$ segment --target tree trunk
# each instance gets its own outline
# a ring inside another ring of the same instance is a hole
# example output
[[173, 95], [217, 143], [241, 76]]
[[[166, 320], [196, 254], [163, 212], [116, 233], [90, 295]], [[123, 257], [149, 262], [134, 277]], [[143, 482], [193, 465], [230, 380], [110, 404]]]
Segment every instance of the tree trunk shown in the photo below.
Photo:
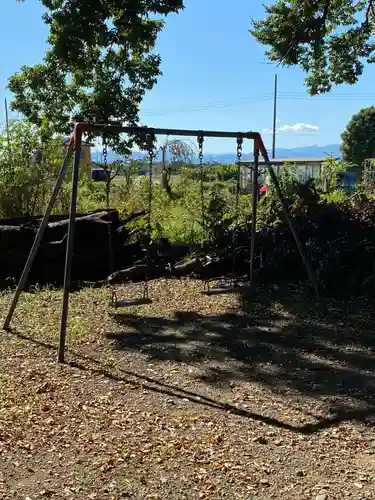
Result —
[[172, 192], [169, 181], [170, 181], [170, 176], [166, 158], [167, 148], [165, 145], [163, 148], [162, 146], [162, 163], [161, 180], [160, 184], [162, 189], [165, 190], [170, 198], [172, 197]]

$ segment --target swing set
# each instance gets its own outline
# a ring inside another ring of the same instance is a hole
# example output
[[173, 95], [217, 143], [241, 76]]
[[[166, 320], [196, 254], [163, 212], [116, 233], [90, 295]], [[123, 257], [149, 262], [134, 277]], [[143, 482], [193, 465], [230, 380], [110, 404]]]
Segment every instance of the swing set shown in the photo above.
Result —
[[[249, 281], [247, 286], [234, 277], [237, 235], [235, 231], [233, 239], [233, 275], [230, 283], [211, 286], [218, 280], [205, 280], [205, 289], [201, 292], [206, 295], [214, 295], [240, 292], [245, 288], [253, 288], [253, 267], [255, 251], [256, 221], [257, 209], [259, 156], [262, 156], [277, 194], [282, 204], [284, 214], [309, 277], [318, 299], [319, 293], [318, 284], [292, 221], [277, 179], [260, 134], [255, 132], [231, 132], [150, 128], [146, 127], [125, 127], [114, 124], [96, 124], [81, 122], [76, 124], [69, 141], [67, 153], [59, 173], [52, 193], [10, 305], [3, 326], [4, 330], [8, 330], [21, 294], [25, 287], [31, 268], [68, 169], [73, 154], [74, 160], [67, 243], [65, 263], [62, 308], [57, 361], [61, 363], [65, 362], [66, 336], [68, 317], [72, 267], [80, 160], [83, 134], [103, 134], [104, 139], [113, 134], [127, 134], [146, 139], [149, 159], [148, 186], [148, 205], [146, 225], [147, 237], [144, 288], [141, 296], [132, 300], [119, 300], [117, 295], [112, 276], [114, 270], [113, 253], [111, 247], [111, 236], [109, 232], [109, 246], [111, 274], [108, 279], [111, 294], [110, 307], [119, 308], [152, 303], [149, 294], [149, 274], [151, 235], [151, 221], [153, 174], [153, 166], [156, 154], [156, 135], [196, 137], [198, 143], [200, 176], [202, 219], [205, 215], [203, 172], [203, 146], [205, 138], [231, 138], [237, 140], [237, 166], [235, 208], [238, 212], [242, 150], [244, 140], [253, 140], [252, 195], [252, 216], [249, 273]], [[204, 246], [202, 241], [202, 251]]]

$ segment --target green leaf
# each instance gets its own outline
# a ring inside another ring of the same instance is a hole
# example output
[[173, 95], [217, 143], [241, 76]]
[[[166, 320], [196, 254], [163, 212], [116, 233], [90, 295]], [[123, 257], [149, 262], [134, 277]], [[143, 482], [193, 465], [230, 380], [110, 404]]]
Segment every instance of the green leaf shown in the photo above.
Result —
[[265, 7], [265, 20], [253, 20], [250, 32], [259, 42], [267, 47], [266, 54], [270, 61], [276, 62], [288, 66], [299, 65], [307, 74], [306, 85], [311, 95], [321, 94], [330, 91], [333, 86], [345, 83], [350, 84], [355, 84], [363, 72], [365, 60], [368, 64], [375, 60], [375, 8], [372, 0], [357, 2], [350, 0], [294, 0], [290, 2], [279, 0], [272, 5]]
[[[164, 26], [166, 16], [171, 13], [178, 13], [183, 7], [183, 0], [105, 0], [80, 0], [76, 2], [61, 0], [40, 0], [46, 10], [43, 18], [49, 29], [49, 46], [42, 63], [31, 67], [25, 66], [9, 79], [8, 87], [15, 96], [10, 106], [21, 113], [30, 121], [39, 126], [47, 123], [50, 130], [63, 133], [71, 131], [71, 123], [75, 117], [85, 121], [100, 122], [116, 121], [129, 125], [137, 125], [139, 106], [146, 92], [153, 88], [160, 74], [160, 56], [153, 53], [157, 38]], [[127, 154], [135, 138], [117, 136], [108, 137], [108, 145], [122, 154]]]
[[373, 106], [362, 109], [352, 117], [341, 137], [341, 150], [344, 160], [361, 168], [365, 159], [375, 158], [375, 107]]

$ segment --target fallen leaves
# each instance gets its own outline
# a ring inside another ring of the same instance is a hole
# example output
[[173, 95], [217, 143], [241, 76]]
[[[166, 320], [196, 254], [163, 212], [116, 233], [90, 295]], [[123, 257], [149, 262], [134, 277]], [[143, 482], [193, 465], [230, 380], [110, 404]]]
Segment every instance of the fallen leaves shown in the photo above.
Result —
[[[77, 316], [69, 341], [70, 350], [68, 358], [79, 366], [55, 365], [55, 344], [59, 315], [59, 292], [47, 291], [41, 294], [42, 302], [48, 304], [51, 298], [52, 314], [39, 331], [36, 326], [50, 310], [37, 308], [38, 298], [28, 296], [17, 319], [23, 332], [29, 331], [48, 346], [6, 335], [0, 338], [1, 357], [0, 392], [0, 471], [0, 498], [41, 498], [134, 499], [213, 500], [225, 496], [232, 499], [259, 498], [326, 500], [339, 497], [345, 491], [360, 495], [374, 492], [374, 469], [363, 468], [352, 459], [373, 446], [372, 429], [352, 421], [311, 435], [300, 435], [277, 424], [293, 425], [315, 421], [311, 416], [319, 406], [319, 418], [323, 419], [331, 401], [304, 398], [289, 389], [281, 394], [263, 383], [261, 377], [270, 373], [271, 366], [250, 361], [244, 373], [242, 365], [233, 361], [228, 353], [225, 334], [232, 335], [229, 319], [225, 323], [225, 332], [212, 320], [202, 343], [206, 348], [205, 355], [194, 362], [147, 357], [148, 345], [142, 344], [143, 353], [137, 348], [143, 334], [137, 331], [133, 338], [134, 346], [115, 350], [101, 334], [106, 330], [120, 328], [108, 319], [104, 308], [97, 308], [94, 315], [88, 307], [94, 296], [100, 302], [102, 290], [75, 293], [72, 314]], [[179, 331], [178, 345], [184, 342], [195, 346], [198, 320], [194, 313], [217, 316], [233, 305], [233, 298], [203, 301], [197, 283], [188, 281], [181, 283], [165, 280], [153, 284], [154, 304], [138, 311], [145, 323], [149, 314], [152, 318], [151, 333], [160, 345], [173, 334], [176, 309], [183, 303], [192, 318], [189, 329]], [[215, 337], [225, 346], [223, 357], [215, 365], [207, 354]], [[230, 402], [249, 413], [236, 414], [223, 404]], [[167, 333], [159, 326], [164, 320], [170, 325]], [[228, 383], [216, 383], [221, 376], [229, 378]], [[166, 345], [167, 354], [177, 343]], [[87, 324], [79, 330], [84, 317]], [[205, 380], [197, 378], [203, 374], [207, 375]]]
[[264, 445], [268, 444], [268, 442], [267, 438], [261, 435], [260, 435], [253, 438], [253, 442], [258, 443]]

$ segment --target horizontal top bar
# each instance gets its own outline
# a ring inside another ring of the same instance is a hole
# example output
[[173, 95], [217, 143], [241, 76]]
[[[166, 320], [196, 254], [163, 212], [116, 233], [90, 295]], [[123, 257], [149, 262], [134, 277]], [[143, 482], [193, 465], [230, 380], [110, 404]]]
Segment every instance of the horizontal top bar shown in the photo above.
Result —
[[259, 133], [250, 131], [248, 132], [236, 132], [218, 131], [196, 130], [170, 129], [147, 127], [124, 127], [120, 125], [78, 123], [76, 126], [83, 132], [104, 131], [102, 132], [113, 133], [142, 134], [166, 135], [181, 136], [200, 137], [235, 138], [241, 137], [244, 139], [257, 139], [261, 136]]

